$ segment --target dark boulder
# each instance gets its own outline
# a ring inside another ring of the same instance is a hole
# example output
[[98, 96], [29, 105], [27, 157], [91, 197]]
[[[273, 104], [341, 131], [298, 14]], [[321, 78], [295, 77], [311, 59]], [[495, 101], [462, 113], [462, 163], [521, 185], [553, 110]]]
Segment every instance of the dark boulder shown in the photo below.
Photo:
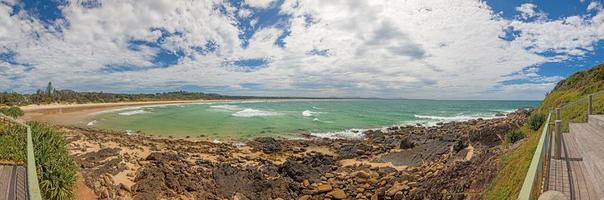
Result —
[[255, 149], [260, 150], [265, 153], [269, 154], [281, 151], [283, 149], [281, 143], [275, 139], [271, 137], [258, 137], [260, 138], [256, 138], [252, 141], [248, 142], [248, 145], [252, 146]]

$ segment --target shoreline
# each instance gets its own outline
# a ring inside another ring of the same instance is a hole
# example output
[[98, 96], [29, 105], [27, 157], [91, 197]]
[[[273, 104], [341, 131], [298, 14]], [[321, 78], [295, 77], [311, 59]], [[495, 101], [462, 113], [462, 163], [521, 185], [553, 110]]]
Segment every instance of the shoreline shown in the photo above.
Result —
[[40, 121], [50, 123], [55, 125], [72, 126], [77, 126], [88, 125], [85, 121], [89, 116], [99, 112], [109, 111], [115, 109], [125, 109], [138, 106], [158, 106], [165, 105], [186, 104], [207, 103], [228, 102], [245, 101], [247, 100], [227, 99], [221, 99], [219, 100], [185, 100], [163, 101], [146, 101], [126, 102], [104, 103], [65, 104], [53, 104], [31, 105], [19, 107], [26, 113], [20, 119], [27, 121], [32, 120]]
[[[149, 101], [102, 103], [68, 104], [57, 104], [29, 105], [21, 107], [26, 114], [19, 119], [27, 121], [34, 120], [49, 123], [55, 125], [106, 130], [124, 133], [126, 135], [144, 135], [159, 138], [163, 138], [210, 141], [232, 143], [247, 141], [254, 138], [220, 137], [213, 137], [205, 134], [197, 135], [191, 135], [173, 136], [135, 131], [119, 130], [96, 127], [90, 125], [90, 118], [95, 115], [110, 112], [115, 112], [150, 107], [189, 104], [233, 103], [259, 102], [272, 102], [310, 100], [308, 99], [222, 99], [218, 100], [186, 100], [164, 101]], [[317, 139], [363, 139], [363, 133], [367, 131], [386, 130], [395, 127], [420, 126], [427, 127], [436, 127], [444, 123], [455, 122], [463, 122], [482, 119], [484, 120], [500, 118], [504, 118], [508, 114], [516, 111], [506, 112], [501, 115], [496, 115], [489, 117], [482, 117], [470, 118], [462, 120], [444, 120], [432, 122], [421, 122], [414, 120], [408, 122], [377, 127], [373, 127], [351, 128], [337, 131], [300, 133], [295, 137], [269, 136], [278, 139], [300, 140]]]

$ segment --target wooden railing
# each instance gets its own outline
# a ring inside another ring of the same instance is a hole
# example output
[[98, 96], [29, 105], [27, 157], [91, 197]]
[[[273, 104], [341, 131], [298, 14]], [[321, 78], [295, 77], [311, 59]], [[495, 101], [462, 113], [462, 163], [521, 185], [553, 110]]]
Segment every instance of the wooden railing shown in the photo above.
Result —
[[535, 152], [532, 159], [531, 164], [528, 171], [526, 176], [521, 190], [518, 197], [519, 200], [523, 200], [536, 199], [540, 193], [542, 189], [543, 185], [543, 180], [546, 167], [546, 163], [549, 155], [548, 151], [550, 143], [550, 137], [551, 137], [549, 125], [550, 124], [551, 112], [547, 116], [540, 139]]
[[27, 173], [27, 177], [28, 195], [30, 200], [40, 200], [42, 199], [39, 187], [38, 176], [36, 170], [37, 166], [35, 162], [35, 157], [32, 139], [32, 134], [30, 126], [13, 118], [0, 113], [0, 118], [1, 118], [17, 125], [25, 127], [27, 136], [26, 152], [27, 162], [26, 160]]

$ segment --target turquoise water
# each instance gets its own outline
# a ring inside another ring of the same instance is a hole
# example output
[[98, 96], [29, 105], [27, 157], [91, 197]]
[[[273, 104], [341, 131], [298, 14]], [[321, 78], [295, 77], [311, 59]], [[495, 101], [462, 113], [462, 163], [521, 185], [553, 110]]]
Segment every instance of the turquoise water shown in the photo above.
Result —
[[147, 134], [182, 137], [202, 135], [219, 138], [246, 138], [262, 136], [280, 136], [288, 138], [295, 138], [304, 133], [308, 133], [323, 137], [358, 137], [362, 129], [378, 128], [396, 125], [422, 124], [427, 125], [433, 125], [438, 122], [461, 121], [479, 118], [493, 118], [498, 113], [509, 113], [519, 108], [536, 107], [539, 101], [455, 101], [433, 100], [362, 100], [310, 100], [286, 101], [242, 102], [201, 104], [188, 104], [147, 107], [137, 107], [115, 110], [97, 114], [90, 118], [89, 126], [134, 132], [141, 131]]

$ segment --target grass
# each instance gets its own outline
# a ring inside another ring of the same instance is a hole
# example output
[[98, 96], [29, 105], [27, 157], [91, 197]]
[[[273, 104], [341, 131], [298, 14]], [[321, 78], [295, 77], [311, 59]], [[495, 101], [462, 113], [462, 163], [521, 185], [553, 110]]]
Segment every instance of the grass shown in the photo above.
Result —
[[540, 137], [541, 130], [534, 131], [527, 126], [523, 126], [519, 130], [527, 134], [527, 139], [524, 144], [520, 145], [516, 150], [503, 155], [499, 160], [502, 167], [493, 181], [489, 186], [485, 192], [484, 199], [512, 199], [516, 197], [519, 192], [527, 172]]
[[[39, 184], [43, 199], [58, 200], [69, 199], [73, 199], [73, 191], [75, 184], [77, 167], [74, 161], [70, 156], [67, 148], [67, 144], [62, 135], [62, 133], [57, 131], [53, 128], [38, 122], [28, 122], [32, 129], [32, 137], [34, 148]], [[26, 160], [26, 131], [24, 127], [5, 124], [0, 123], [0, 157], [0, 161], [6, 161], [24, 164]]]
[[[568, 122], [587, 122], [587, 95], [604, 90], [604, 65], [600, 65], [588, 71], [584, 72], [579, 72], [560, 82], [553, 91], [546, 96], [537, 109], [535, 115], [546, 115], [553, 109], [559, 107], [564, 106], [561, 110], [561, 114], [563, 130], [568, 130]], [[541, 134], [543, 126], [537, 130], [530, 129], [528, 123], [519, 130], [527, 134], [527, 140], [516, 149], [506, 153], [499, 158], [500, 170], [483, 195], [484, 199], [515, 199], [518, 195], [523, 183]], [[593, 111], [596, 113], [604, 113], [604, 93], [599, 93], [593, 97]], [[552, 115], [551, 121], [555, 119], [555, 115]]]

